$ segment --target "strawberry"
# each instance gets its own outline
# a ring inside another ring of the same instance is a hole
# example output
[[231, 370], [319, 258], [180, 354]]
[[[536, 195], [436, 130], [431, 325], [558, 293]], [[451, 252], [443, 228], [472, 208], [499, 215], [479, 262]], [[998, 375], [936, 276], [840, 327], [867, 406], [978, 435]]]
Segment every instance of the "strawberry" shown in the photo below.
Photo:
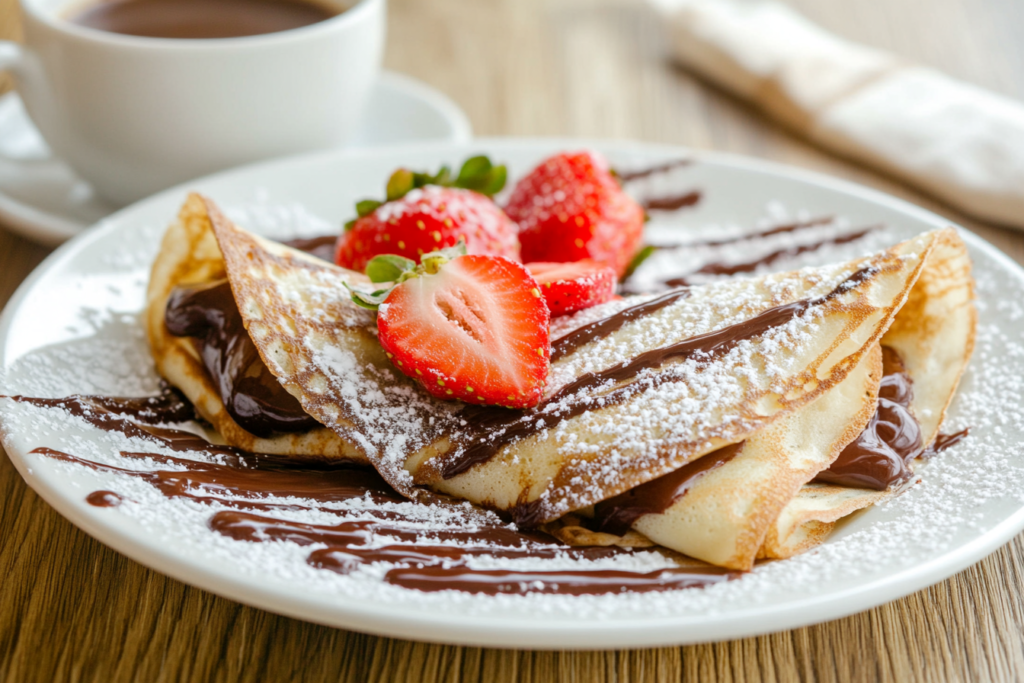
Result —
[[414, 259], [443, 248], [454, 246], [461, 238], [465, 241], [468, 253], [498, 255], [519, 260], [518, 228], [489, 197], [504, 187], [506, 172], [504, 166], [493, 166], [487, 157], [475, 157], [466, 161], [457, 177], [452, 178], [446, 166], [433, 176], [400, 169], [393, 174], [387, 184], [386, 201], [364, 200], [356, 203], [358, 218], [348, 222], [336, 245], [335, 262], [340, 266], [362, 272], [373, 257], [383, 254], [395, 254]]
[[503, 256], [464, 255], [464, 244], [425, 256], [417, 268], [412, 261], [391, 255], [378, 257], [369, 263], [366, 271], [374, 282], [391, 281], [393, 286], [370, 293], [353, 290], [353, 299], [362, 306], [378, 308], [377, 324], [380, 343], [391, 361], [403, 373], [421, 383], [428, 393], [438, 398], [518, 408], [535, 406], [542, 396], [550, 365], [549, 313], [535, 280], [524, 266]]
[[527, 264], [527, 268], [540, 286], [551, 315], [556, 316], [573, 312], [608, 301], [614, 296], [617, 278], [616, 273], [611, 267], [589, 260], [585, 260], [572, 263], [535, 262]]
[[569, 262], [589, 259], [611, 266], [621, 278], [640, 245], [645, 217], [643, 208], [623, 191], [611, 172], [605, 159], [594, 152], [559, 153], [544, 161], [516, 185], [505, 207], [506, 214], [518, 224], [523, 262]]

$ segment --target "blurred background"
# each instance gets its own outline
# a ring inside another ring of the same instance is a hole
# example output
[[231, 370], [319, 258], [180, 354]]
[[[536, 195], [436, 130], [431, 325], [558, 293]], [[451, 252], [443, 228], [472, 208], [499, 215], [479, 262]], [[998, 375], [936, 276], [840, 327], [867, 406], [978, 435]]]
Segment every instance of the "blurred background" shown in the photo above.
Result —
[[[965, 219], [954, 211], [868, 169], [844, 161], [797, 138], [750, 106], [673, 64], [666, 27], [645, 0], [390, 0], [385, 68], [408, 74], [442, 90], [465, 110], [477, 135], [613, 137], [637, 139], [754, 155], [842, 176], [908, 198], [977, 230], [1013, 255], [1024, 255], [1001, 231]], [[876, 2], [850, 2], [846, 0], [789, 0], [788, 4], [825, 29], [850, 40], [887, 50], [912, 62], [935, 67], [957, 78], [1024, 101], [1024, 3], [1017, 0], [888, 0]], [[18, 39], [20, 31], [16, 0], [0, 0], [0, 38]], [[1, 76], [0, 89], [10, 88], [9, 77]], [[11, 237], [0, 238], [0, 252]]]

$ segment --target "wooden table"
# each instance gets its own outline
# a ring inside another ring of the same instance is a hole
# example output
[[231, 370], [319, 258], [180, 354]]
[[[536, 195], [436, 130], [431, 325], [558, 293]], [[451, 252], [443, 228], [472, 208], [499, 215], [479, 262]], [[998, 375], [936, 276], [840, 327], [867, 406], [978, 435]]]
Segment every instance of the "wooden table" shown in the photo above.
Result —
[[[613, 652], [531, 652], [440, 646], [374, 637], [308, 624], [233, 603], [165, 577], [111, 551], [72, 526], [27, 488], [6, 457], [0, 462], [0, 678], [11, 681], [90, 680], [532, 681], [823, 680], [1004, 680], [1024, 677], [1024, 544], [1021, 537], [956, 577], [891, 604], [834, 622], [758, 638], [689, 647]], [[971, 221], [889, 179], [827, 155], [799, 141], [743, 104], [671, 65], [661, 25], [639, 0], [391, 0], [387, 66], [438, 86], [463, 106], [480, 135], [564, 135], [630, 138], [751, 154], [831, 173], [910, 199], [972, 229], [1024, 263], [1024, 236]], [[1016, 0], [890, 0], [869, 3], [840, 0], [800, 0], [796, 3], [807, 15], [837, 33], [893, 51], [1003, 93], [1024, 99], [1024, 4]], [[0, 229], [0, 305], [49, 251]], [[18, 36], [15, 0], [0, 0], [0, 37]]]

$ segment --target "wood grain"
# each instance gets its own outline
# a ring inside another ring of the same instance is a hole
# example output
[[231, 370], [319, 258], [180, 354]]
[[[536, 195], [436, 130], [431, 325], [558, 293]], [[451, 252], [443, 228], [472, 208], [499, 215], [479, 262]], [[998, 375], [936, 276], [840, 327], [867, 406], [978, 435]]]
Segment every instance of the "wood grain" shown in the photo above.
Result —
[[[752, 681], [972, 681], [1024, 679], [1024, 548], [1021, 537], [970, 569], [929, 589], [851, 618], [758, 638], [689, 647], [614, 652], [530, 652], [439, 646], [367, 636], [309, 624], [248, 608], [176, 582], [114, 553], [73, 527], [26, 487], [7, 458], [0, 459], [0, 678], [11, 681], [168, 681], [172, 680], [277, 681]], [[874, 172], [824, 154], [760, 117], [749, 107], [671, 65], [659, 23], [640, 0], [391, 0], [387, 66], [425, 80], [450, 94], [468, 113], [478, 134], [624, 137], [750, 154], [834, 174], [907, 198], [967, 226], [1024, 263], [1024, 236], [975, 222]], [[1024, 98], [1024, 5], [1017, 0], [890, 0], [870, 3], [839, 0], [796, 0], [794, 5], [834, 32], [887, 49], [1014, 97]], [[0, 229], [0, 304], [48, 252]], [[0, 0], [0, 37], [18, 37], [14, 0]]]

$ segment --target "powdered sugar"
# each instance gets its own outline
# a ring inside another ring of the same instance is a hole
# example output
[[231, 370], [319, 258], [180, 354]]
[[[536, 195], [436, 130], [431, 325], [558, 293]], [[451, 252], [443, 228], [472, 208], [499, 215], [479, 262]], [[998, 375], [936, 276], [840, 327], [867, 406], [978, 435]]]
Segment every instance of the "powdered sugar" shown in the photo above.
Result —
[[[380, 582], [384, 567], [368, 566], [347, 577], [311, 568], [304, 562], [309, 549], [287, 542], [247, 544], [230, 540], [209, 531], [205, 522], [218, 507], [165, 498], [141, 481], [52, 462], [25, 452], [41, 444], [126, 468], [117, 450], [161, 451], [152, 444], [97, 431], [60, 412], [0, 401], [4, 443], [15, 458], [37, 471], [46, 484], [75, 502], [96, 488], [113, 488], [129, 500], [113, 511], [78, 510], [94, 519], [140, 534], [180, 558], [262, 590], [277, 590], [339, 606], [364, 601], [400, 607], [419, 614], [499, 615], [506, 619], [536, 620], [540, 615], [569, 620], [689, 617], [696, 619], [763, 606], [782, 605], [880, 580], [960, 546], [1009, 518], [1024, 502], [1024, 456], [1020, 428], [1024, 419], [1024, 344], [1019, 321], [1024, 318], [1024, 287], [1016, 276], [985, 253], [975, 250], [980, 320], [977, 350], [946, 423], [946, 431], [972, 426], [970, 438], [921, 468], [922, 483], [897, 499], [850, 522], [831, 541], [814, 552], [786, 561], [762, 565], [742, 579], [700, 590], [577, 598], [547, 595], [482, 597], [463, 594], [428, 594], [405, 590]], [[156, 389], [145, 341], [132, 315], [140, 308], [152, 247], [111, 261], [129, 276], [105, 302], [94, 291], [66, 293], [67, 304], [52, 327], [39, 327], [33, 341], [21, 341], [18, 354], [7, 349], [3, 392], [50, 396], [81, 392], [138, 394]], [[667, 395], [624, 419], [617, 436], [643, 442], [648, 419], [697, 419], [685, 410], [691, 395]], [[614, 344], [569, 361], [573, 373], [623, 359], [631, 351]], [[666, 316], [663, 326], [651, 327], [647, 345], [682, 331], [698, 333], [709, 328], [699, 317], [683, 322]], [[357, 518], [367, 507], [361, 500], [338, 505], [339, 515], [322, 510], [287, 514], [314, 523], [331, 523], [343, 516]], [[599, 566], [643, 570], [666, 565], [659, 555], [644, 553], [597, 562]], [[474, 558], [470, 566], [568, 567], [583, 560], [499, 560]], [[426, 528], [443, 524], [443, 512], [411, 504], [393, 504], [407, 514], [424, 514]], [[555, 324], [568, 327], [604, 315], [622, 305], [614, 303]], [[735, 387], [709, 382], [693, 389], [724, 399]], [[345, 360], [325, 350], [316, 361], [343, 373]], [[67, 325], [81, 326], [55, 346], [44, 334]], [[783, 332], [797, 341], [814, 320], [803, 320]], [[61, 292], [63, 272], [41, 282], [39, 287]], [[837, 272], [815, 288], [816, 295], [828, 291], [843, 274]], [[869, 250], [863, 243], [842, 246], [843, 258]], [[815, 254], [817, 262], [833, 261], [837, 254]], [[742, 285], [737, 284], [737, 316], [742, 309]], [[88, 315], [89, 325], [81, 328], [85, 308], [101, 312]], [[895, 240], [895, 233], [878, 231], [878, 239]], [[155, 467], [155, 463], [136, 462], [132, 467]], [[750, 349], [737, 347], [738, 361]], [[779, 280], [779, 297], [788, 285]], [[114, 238], [110, 253], [119, 252]]]

